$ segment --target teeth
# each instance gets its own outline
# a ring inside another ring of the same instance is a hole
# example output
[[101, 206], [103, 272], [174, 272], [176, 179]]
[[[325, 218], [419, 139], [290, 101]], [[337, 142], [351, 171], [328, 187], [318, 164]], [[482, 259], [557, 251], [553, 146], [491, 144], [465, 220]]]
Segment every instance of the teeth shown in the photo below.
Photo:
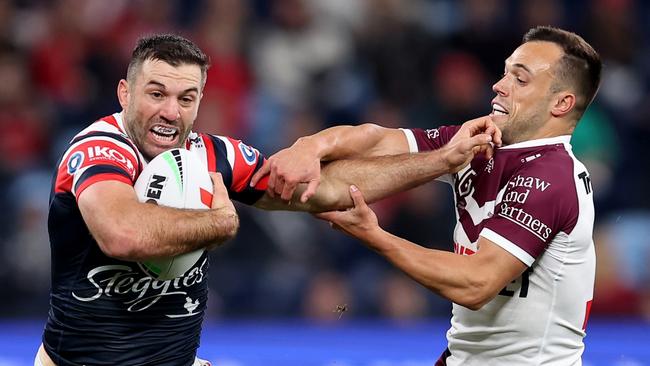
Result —
[[493, 114], [496, 115], [507, 115], [508, 113], [503, 107], [497, 104], [494, 104], [492, 105], [493, 109]]
[[176, 129], [174, 128], [162, 126], [154, 126], [152, 129], [155, 133], [167, 136], [171, 136], [175, 134], [176, 133]]

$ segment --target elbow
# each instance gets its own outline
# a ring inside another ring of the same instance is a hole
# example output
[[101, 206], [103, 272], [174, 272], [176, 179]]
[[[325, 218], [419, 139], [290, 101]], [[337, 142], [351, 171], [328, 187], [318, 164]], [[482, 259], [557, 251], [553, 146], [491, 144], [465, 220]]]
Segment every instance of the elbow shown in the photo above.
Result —
[[491, 289], [489, 281], [485, 280], [474, 280], [460, 293], [457, 299], [453, 299], [454, 303], [462, 306], [474, 311], [478, 311], [495, 297], [497, 293]]
[[145, 247], [145, 245], [133, 235], [129, 235], [122, 233], [113, 233], [109, 235], [106, 235], [100, 238], [96, 237], [96, 241], [101, 251], [107, 256], [115, 259], [127, 261], [138, 261], [148, 259], [148, 257], [141, 248]]

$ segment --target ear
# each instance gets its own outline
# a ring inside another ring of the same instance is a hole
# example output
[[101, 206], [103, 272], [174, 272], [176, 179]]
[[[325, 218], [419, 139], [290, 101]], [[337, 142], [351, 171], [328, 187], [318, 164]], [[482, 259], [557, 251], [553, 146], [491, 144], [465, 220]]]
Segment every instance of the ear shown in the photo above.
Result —
[[568, 114], [575, 108], [576, 98], [575, 94], [567, 92], [559, 92], [554, 99], [554, 104], [551, 109], [551, 113], [554, 117], [558, 118], [562, 118]]
[[126, 110], [128, 106], [129, 96], [129, 86], [128, 82], [124, 79], [121, 79], [117, 87], [117, 94], [119, 102], [122, 108], [122, 109]]

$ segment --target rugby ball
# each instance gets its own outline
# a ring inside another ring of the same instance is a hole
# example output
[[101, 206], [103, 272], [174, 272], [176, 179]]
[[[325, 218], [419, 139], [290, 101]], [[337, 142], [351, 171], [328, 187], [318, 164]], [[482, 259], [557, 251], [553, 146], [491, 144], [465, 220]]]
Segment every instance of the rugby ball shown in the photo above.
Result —
[[[177, 208], [194, 209], [210, 209], [212, 201], [213, 185], [206, 166], [194, 152], [183, 149], [171, 149], [160, 154], [150, 161], [140, 174], [134, 186], [138, 199], [142, 202]], [[148, 275], [158, 280], [167, 280], [179, 277], [189, 270], [202, 256], [205, 249], [202, 249], [172, 257], [138, 262], [139, 267]]]

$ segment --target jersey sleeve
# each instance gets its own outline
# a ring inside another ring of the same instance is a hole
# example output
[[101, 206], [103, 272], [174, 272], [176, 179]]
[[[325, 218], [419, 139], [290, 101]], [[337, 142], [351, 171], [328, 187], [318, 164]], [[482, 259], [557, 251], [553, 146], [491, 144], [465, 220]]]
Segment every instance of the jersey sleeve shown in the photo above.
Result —
[[221, 173], [225, 184], [228, 189], [230, 198], [246, 204], [252, 205], [262, 197], [268, 185], [268, 176], [262, 179], [253, 187], [250, 186], [250, 181], [255, 172], [260, 169], [266, 160], [264, 156], [255, 148], [248, 145], [239, 140], [228, 137], [222, 136], [203, 134], [203, 138], [205, 143], [208, 156], [208, 166], [209, 170]]
[[425, 129], [402, 129], [406, 136], [409, 144], [409, 148], [411, 153], [420, 152], [424, 152], [438, 149], [447, 144], [460, 128], [460, 126], [443, 126], [438, 128], [423, 130]]
[[133, 185], [140, 168], [139, 158], [132, 144], [124, 137], [116, 133], [104, 132], [95, 132], [73, 138], [70, 146], [63, 156], [58, 168], [55, 185], [55, 193], [71, 192], [77, 200], [85, 189], [97, 182], [114, 180]]
[[570, 233], [577, 223], [578, 213], [578, 200], [576, 188], [573, 178], [572, 166], [568, 166], [564, 163], [559, 164], [539, 158], [537, 162], [513, 175], [506, 185], [502, 195], [498, 196], [493, 216], [486, 221], [480, 235], [498, 245], [515, 256], [528, 266], [532, 265], [536, 258], [542, 254], [554, 238], [561, 232]]
[[[438, 128], [423, 130], [425, 129], [402, 129], [406, 136], [409, 146], [410, 153], [424, 152], [436, 150], [447, 144], [460, 128], [460, 126], [443, 126]], [[445, 174], [435, 179], [449, 184], [453, 184], [453, 177], [449, 174]]]

